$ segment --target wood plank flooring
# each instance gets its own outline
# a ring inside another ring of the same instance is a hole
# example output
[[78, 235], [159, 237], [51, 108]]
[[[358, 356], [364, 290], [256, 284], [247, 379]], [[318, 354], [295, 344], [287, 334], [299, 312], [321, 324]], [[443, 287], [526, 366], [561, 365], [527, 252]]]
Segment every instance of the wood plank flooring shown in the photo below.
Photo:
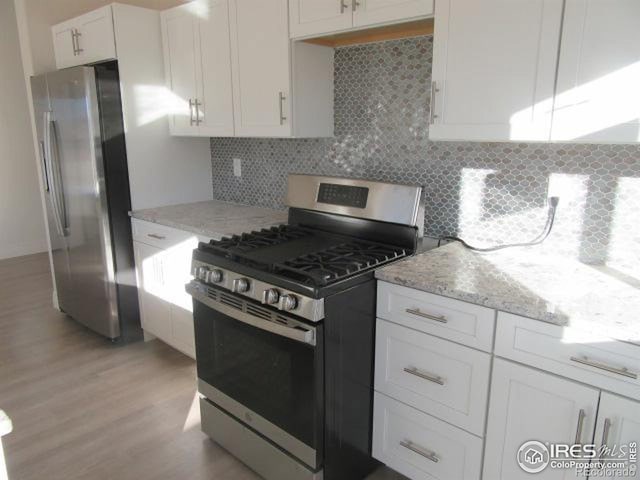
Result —
[[[29, 256], [0, 261], [0, 406], [13, 421], [14, 431], [3, 439], [10, 480], [137, 479], [160, 479], [258, 480], [258, 476], [200, 432], [195, 382], [195, 362], [159, 341], [120, 346], [114, 345], [52, 308], [52, 291], [47, 254]], [[402, 478], [385, 469], [374, 474], [376, 480]]]

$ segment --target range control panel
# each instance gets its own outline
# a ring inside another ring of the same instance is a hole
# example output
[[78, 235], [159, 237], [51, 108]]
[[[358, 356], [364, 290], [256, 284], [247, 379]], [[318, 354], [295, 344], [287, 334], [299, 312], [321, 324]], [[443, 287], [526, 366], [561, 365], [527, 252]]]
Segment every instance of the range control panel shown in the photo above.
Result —
[[365, 187], [353, 186], [325, 183], [320, 183], [316, 202], [349, 207], [362, 208], [366, 207], [369, 189]]

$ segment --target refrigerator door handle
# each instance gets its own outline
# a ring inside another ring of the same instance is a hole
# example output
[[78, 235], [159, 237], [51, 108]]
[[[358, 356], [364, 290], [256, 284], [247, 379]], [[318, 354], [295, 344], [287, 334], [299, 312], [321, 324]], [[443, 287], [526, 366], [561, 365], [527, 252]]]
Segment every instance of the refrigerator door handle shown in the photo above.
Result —
[[57, 144], [54, 145], [56, 132], [55, 131], [55, 123], [51, 116], [51, 112], [47, 111], [44, 115], [44, 131], [45, 159], [48, 159], [48, 171], [50, 194], [56, 226], [59, 233], [63, 237], [67, 236], [67, 231], [68, 225], [61, 182], [61, 172], [57, 154]]
[[47, 165], [46, 154], [45, 149], [45, 145], [44, 141], [39, 141], [41, 160], [42, 176], [44, 191], [48, 193], [50, 191], [49, 180], [49, 175]]

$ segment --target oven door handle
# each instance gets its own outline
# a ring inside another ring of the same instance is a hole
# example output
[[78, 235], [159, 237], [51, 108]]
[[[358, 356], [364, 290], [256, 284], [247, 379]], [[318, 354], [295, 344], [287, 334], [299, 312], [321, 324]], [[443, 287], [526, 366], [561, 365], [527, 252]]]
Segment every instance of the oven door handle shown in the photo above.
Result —
[[255, 316], [242, 310], [240, 310], [217, 301], [201, 291], [201, 289], [193, 282], [186, 285], [186, 290], [194, 299], [215, 310], [234, 319], [262, 330], [300, 342], [315, 346], [316, 344], [316, 332], [315, 328], [302, 323], [296, 324], [296, 326], [289, 326]]

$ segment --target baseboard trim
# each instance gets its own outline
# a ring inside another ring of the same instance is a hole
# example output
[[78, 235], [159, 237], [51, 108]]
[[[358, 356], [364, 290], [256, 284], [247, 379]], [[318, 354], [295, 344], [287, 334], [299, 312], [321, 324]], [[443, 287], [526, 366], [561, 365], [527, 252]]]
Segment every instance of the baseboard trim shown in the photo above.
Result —
[[21, 242], [16, 244], [0, 245], [0, 260], [5, 259], [29, 255], [39, 253], [46, 252], [48, 247], [44, 238], [43, 240], [28, 242]]

